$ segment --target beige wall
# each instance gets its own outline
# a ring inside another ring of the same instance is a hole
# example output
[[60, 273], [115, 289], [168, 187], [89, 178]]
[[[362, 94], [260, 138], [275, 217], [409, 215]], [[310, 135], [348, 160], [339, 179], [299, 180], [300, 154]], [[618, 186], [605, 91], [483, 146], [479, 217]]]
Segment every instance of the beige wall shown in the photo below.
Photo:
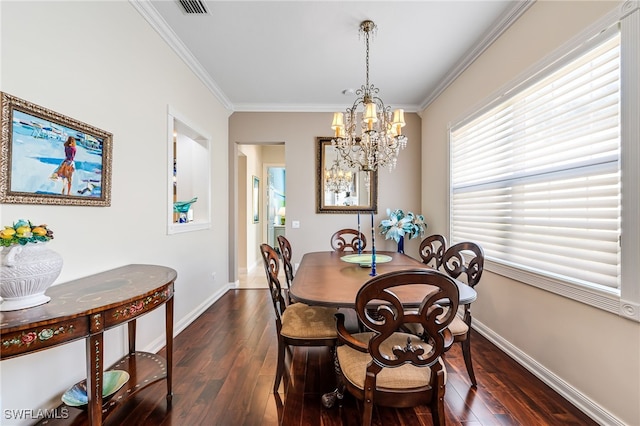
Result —
[[[228, 168], [227, 163], [228, 113], [128, 2], [4, 2], [0, 3], [1, 59], [1, 90], [113, 133], [112, 207], [53, 206], [14, 204], [0, 204], [0, 225], [7, 225], [20, 218], [48, 224], [56, 236], [49, 246], [63, 256], [64, 264], [58, 283], [131, 263], [146, 263], [166, 265], [179, 271], [175, 292], [175, 327], [178, 332], [229, 287], [226, 255], [227, 239]], [[202, 231], [167, 235], [168, 207], [167, 109], [169, 105], [212, 138], [211, 145], [213, 227]], [[85, 377], [84, 342], [80, 342], [2, 362], [0, 384], [2, 425], [16, 424], [3, 416], [5, 409], [35, 410], [57, 406], [64, 390]], [[138, 320], [138, 349], [156, 351], [163, 345], [164, 313], [160, 309]], [[126, 331], [119, 327], [106, 333], [104, 361], [106, 367], [125, 354]], [[217, 280], [212, 279], [211, 272], [216, 272]]]
[[[292, 245], [294, 263], [298, 263], [305, 252], [330, 250], [330, 236], [337, 230], [347, 227], [355, 228], [357, 225], [356, 214], [317, 214], [315, 194], [316, 176], [316, 150], [315, 137], [330, 136], [332, 113], [254, 113], [236, 112], [230, 117], [229, 126], [230, 151], [239, 143], [262, 143], [285, 142], [287, 205], [286, 235]], [[383, 169], [379, 175], [379, 211], [375, 218], [376, 227], [386, 215], [386, 208], [400, 208], [420, 213], [420, 118], [415, 114], [406, 114], [407, 125], [403, 130], [409, 140], [407, 148], [401, 152], [396, 169], [392, 174]], [[396, 245], [392, 240], [386, 241], [377, 232], [376, 239], [378, 249], [396, 250]], [[417, 254], [419, 243], [416, 239], [405, 243], [405, 250], [410, 254]], [[371, 229], [368, 217], [362, 228], [368, 235]], [[300, 229], [291, 229], [291, 221], [300, 221]], [[430, 210], [424, 212], [428, 222]], [[231, 221], [235, 214], [231, 213]]]
[[[543, 374], [559, 388], [575, 392], [576, 403], [597, 416], [606, 424], [640, 425], [640, 324], [588, 306], [491, 273], [485, 273], [478, 289], [479, 295], [473, 306], [475, 321], [492, 338]], [[488, 96], [512, 80], [621, 3], [613, 2], [564, 2], [538, 1], [423, 113], [422, 132], [423, 146], [422, 201], [424, 210], [431, 205], [432, 230], [448, 234], [447, 190], [445, 185], [430, 185], [429, 182], [448, 180], [447, 127]]]

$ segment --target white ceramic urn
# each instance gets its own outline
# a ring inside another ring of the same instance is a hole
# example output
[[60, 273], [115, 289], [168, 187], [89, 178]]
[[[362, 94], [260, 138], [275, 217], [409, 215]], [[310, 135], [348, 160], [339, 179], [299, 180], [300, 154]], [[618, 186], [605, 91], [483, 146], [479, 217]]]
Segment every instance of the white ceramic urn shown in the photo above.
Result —
[[63, 259], [58, 253], [48, 248], [46, 242], [39, 242], [2, 248], [1, 255], [0, 282], [0, 295], [2, 299], [0, 306], [0, 311], [10, 311], [22, 309], [44, 304], [50, 300], [44, 293], [58, 277], [62, 269]]

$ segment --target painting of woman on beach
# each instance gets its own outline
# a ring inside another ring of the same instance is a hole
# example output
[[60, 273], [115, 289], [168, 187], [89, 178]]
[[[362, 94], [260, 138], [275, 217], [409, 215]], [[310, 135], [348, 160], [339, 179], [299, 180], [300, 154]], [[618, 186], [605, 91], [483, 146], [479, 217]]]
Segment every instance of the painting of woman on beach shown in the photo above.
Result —
[[[8, 166], [1, 169], [0, 201], [45, 204], [109, 205], [110, 200], [109, 193], [110, 183], [111, 134], [72, 119], [25, 102], [12, 108], [4, 108], [6, 94], [3, 93], [3, 106], [2, 113], [3, 139], [1, 144], [2, 154], [9, 153], [10, 160]], [[8, 132], [3, 132], [6, 125]]]
[[[64, 144], [65, 158], [51, 176], [53, 181], [60, 179], [62, 180], [62, 190], [61, 194], [65, 195], [65, 186], [67, 195], [70, 195], [71, 191], [73, 173], [75, 170], [75, 164], [74, 160], [76, 153], [76, 139], [70, 135]], [[80, 195], [84, 192], [79, 191]]]

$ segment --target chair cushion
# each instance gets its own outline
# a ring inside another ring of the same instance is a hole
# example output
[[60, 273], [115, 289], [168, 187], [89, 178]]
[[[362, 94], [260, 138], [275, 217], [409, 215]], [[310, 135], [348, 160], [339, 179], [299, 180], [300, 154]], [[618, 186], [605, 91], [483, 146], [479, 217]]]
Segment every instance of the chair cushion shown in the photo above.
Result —
[[468, 325], [466, 324], [460, 316], [456, 315], [453, 320], [449, 325], [449, 329], [453, 335], [454, 336], [463, 335], [467, 334], [467, 333], [469, 329]]
[[316, 339], [337, 338], [335, 314], [338, 311], [334, 308], [311, 306], [299, 302], [288, 305], [282, 316], [282, 326], [281, 333], [284, 337], [303, 339]]
[[[399, 367], [391, 368], [384, 368], [378, 373], [376, 383], [378, 388], [393, 389], [411, 389], [430, 385], [431, 368], [414, 366], [410, 364], [406, 364]], [[367, 365], [373, 360], [369, 354], [360, 352], [346, 345], [337, 346], [337, 356], [343, 376], [356, 387], [363, 389], [365, 380]], [[398, 332], [385, 341], [381, 347], [383, 352], [392, 353], [391, 348], [396, 345], [405, 347], [409, 336], [412, 340], [412, 344], [422, 346], [427, 353], [431, 347], [412, 335]], [[373, 333], [363, 333], [353, 334], [352, 336], [365, 343], [369, 341]], [[445, 371], [445, 384], [446, 382], [446, 368]], [[443, 368], [444, 364], [439, 360]]]
[[[448, 327], [454, 337], [459, 336], [466, 335], [469, 329], [468, 325], [466, 324], [460, 316], [456, 315]], [[404, 325], [410, 332], [417, 335], [421, 335], [423, 331], [422, 325], [417, 323], [409, 323]]]

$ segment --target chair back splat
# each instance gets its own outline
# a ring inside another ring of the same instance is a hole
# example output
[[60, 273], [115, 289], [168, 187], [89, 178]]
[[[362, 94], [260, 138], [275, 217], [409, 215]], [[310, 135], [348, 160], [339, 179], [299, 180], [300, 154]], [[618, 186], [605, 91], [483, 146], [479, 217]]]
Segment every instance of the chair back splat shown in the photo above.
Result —
[[285, 236], [279, 235], [277, 238], [282, 258], [283, 265], [284, 269], [287, 288], [287, 299], [288, 303], [292, 303], [289, 292], [291, 287], [294, 276], [293, 271], [293, 267], [291, 262], [292, 256], [292, 252], [291, 245], [289, 241]]
[[261, 244], [261, 253], [263, 257], [263, 262], [273, 305], [276, 316], [277, 329], [279, 333], [281, 328], [281, 318], [286, 308], [285, 300], [282, 294], [282, 289], [278, 278], [279, 270], [279, 259], [277, 253], [267, 244]]
[[442, 262], [443, 267], [449, 276], [458, 279], [461, 274], [465, 274], [467, 284], [474, 288], [478, 283], [482, 275], [484, 263], [484, 253], [481, 247], [475, 243], [471, 242], [461, 242], [450, 247], [446, 251], [443, 257]]
[[365, 250], [367, 243], [366, 238], [363, 233], [353, 229], [341, 229], [333, 234], [331, 238], [331, 246], [334, 251], [341, 252], [356, 252]]
[[[359, 291], [356, 298], [356, 313], [367, 331], [363, 333], [350, 334], [344, 326], [344, 317], [338, 314], [338, 337], [340, 346], [336, 350], [338, 364], [340, 368], [341, 381], [348, 391], [363, 402], [364, 410], [362, 418], [362, 425], [371, 425], [374, 404], [396, 407], [408, 407], [425, 404], [430, 404], [434, 425], [444, 425], [444, 397], [446, 376], [441, 356], [453, 344], [453, 337], [448, 327], [455, 316], [459, 298], [458, 287], [450, 277], [433, 270], [416, 269], [386, 273], [369, 280]], [[420, 306], [402, 306], [402, 286], [424, 286], [425, 296]], [[425, 330], [424, 341], [414, 335], [397, 331], [406, 323], [417, 323]]]
[[440, 269], [446, 249], [446, 238], [443, 236], [438, 234], [434, 234], [427, 237], [421, 242], [419, 252], [423, 263], [428, 265], [436, 269]]

